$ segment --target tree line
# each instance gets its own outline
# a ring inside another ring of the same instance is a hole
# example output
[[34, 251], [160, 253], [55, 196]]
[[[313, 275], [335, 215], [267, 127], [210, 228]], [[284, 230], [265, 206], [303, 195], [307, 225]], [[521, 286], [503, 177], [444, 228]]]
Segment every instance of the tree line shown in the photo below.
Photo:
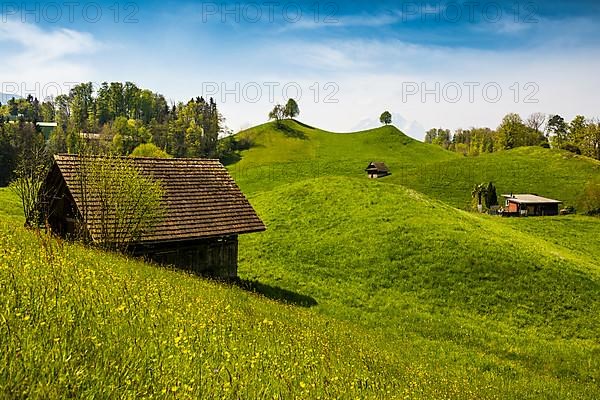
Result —
[[[141, 145], [152, 144], [163, 152], [175, 157], [202, 157], [219, 158], [237, 150], [235, 139], [219, 144], [219, 136], [228, 133], [224, 124], [225, 120], [220, 112], [214, 99], [194, 98], [185, 103], [169, 104], [163, 95], [141, 88], [130, 82], [105, 82], [95, 91], [90, 83], [82, 83], [72, 88], [68, 94], [46, 99], [42, 102], [30, 95], [26, 98], [12, 99], [4, 105], [0, 104], [0, 185], [5, 185], [16, 166], [18, 155], [30, 152], [35, 148], [44, 147], [48, 155], [63, 153], [77, 153], [86, 145], [91, 145], [99, 154], [128, 155]], [[49, 136], [45, 136], [37, 122], [55, 122], [57, 125]]]
[[458, 129], [452, 134], [449, 129], [433, 128], [426, 132], [425, 142], [439, 145], [449, 150], [468, 155], [475, 155], [510, 149], [525, 146], [534, 146], [551, 147], [566, 150], [600, 160], [600, 121], [592, 119], [579, 115], [569, 122], [559, 115], [548, 115], [541, 113], [533, 113], [525, 120], [518, 114], [512, 113], [506, 115], [499, 126], [494, 130], [486, 127], [480, 128]]

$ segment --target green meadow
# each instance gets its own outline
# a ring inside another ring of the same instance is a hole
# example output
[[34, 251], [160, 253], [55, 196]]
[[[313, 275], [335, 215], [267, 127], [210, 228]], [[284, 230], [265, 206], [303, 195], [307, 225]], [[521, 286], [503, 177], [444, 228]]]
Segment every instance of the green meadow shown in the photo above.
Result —
[[[507, 219], [472, 213], [470, 190], [475, 183], [493, 180], [500, 192], [532, 192], [576, 205], [584, 183], [599, 173], [599, 162], [550, 149], [525, 148], [468, 158], [410, 139], [392, 126], [358, 133], [329, 133], [294, 121], [285, 121], [281, 128], [270, 122], [238, 134], [254, 143], [228, 168], [267, 226], [267, 232], [240, 236], [239, 285], [225, 284], [58, 240], [22, 228], [18, 201], [7, 189], [0, 189], [0, 358], [0, 398], [255, 398], [564, 399], [596, 399], [600, 397], [600, 219], [581, 215], [545, 218]], [[393, 175], [376, 181], [367, 179], [364, 169], [369, 161], [386, 161]]]

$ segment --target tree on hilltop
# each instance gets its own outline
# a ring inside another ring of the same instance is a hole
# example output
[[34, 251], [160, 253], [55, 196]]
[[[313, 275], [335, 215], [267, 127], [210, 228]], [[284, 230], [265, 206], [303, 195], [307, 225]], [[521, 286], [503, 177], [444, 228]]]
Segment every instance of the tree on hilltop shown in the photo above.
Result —
[[277, 104], [269, 114], [269, 119], [271, 120], [275, 119], [277, 127], [281, 126], [281, 121], [285, 116], [285, 111], [284, 107], [279, 104]]
[[392, 123], [392, 116], [390, 112], [388, 111], [386, 111], [382, 113], [380, 117], [380, 122], [386, 125], [388, 125]]
[[283, 116], [289, 118], [293, 118], [299, 115], [300, 113], [299, 107], [297, 103], [294, 99], [290, 98], [285, 106], [283, 110]]

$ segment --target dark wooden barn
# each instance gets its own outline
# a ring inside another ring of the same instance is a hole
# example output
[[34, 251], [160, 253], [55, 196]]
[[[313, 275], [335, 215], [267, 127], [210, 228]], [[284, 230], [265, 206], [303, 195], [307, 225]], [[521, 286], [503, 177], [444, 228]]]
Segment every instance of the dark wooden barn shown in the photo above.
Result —
[[[218, 160], [204, 159], [172, 159], [132, 158], [133, 164], [143, 175], [160, 181], [164, 191], [165, 217], [147, 234], [127, 249], [132, 255], [144, 257], [164, 265], [171, 265], [189, 270], [199, 274], [228, 278], [237, 277], [238, 234], [265, 231], [265, 226], [226, 169]], [[41, 203], [48, 223], [53, 232], [65, 238], [74, 237], [81, 227], [81, 207], [84, 196], [79, 188], [77, 177], [82, 159], [76, 155], [57, 155], [40, 193], [44, 193]], [[87, 231], [94, 242], [94, 226], [86, 226]]]
[[527, 216], [554, 216], [559, 214], [559, 207], [561, 201], [530, 194], [512, 194], [503, 196], [505, 199], [505, 210], [503, 211], [503, 215]]
[[386, 164], [383, 162], [371, 162], [369, 164], [365, 170], [366, 171], [369, 178], [379, 178], [384, 177], [390, 175], [390, 171]]

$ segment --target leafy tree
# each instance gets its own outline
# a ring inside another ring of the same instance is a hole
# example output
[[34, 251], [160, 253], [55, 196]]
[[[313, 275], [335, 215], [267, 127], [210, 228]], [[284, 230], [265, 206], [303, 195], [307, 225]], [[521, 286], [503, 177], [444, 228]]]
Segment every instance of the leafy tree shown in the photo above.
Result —
[[478, 208], [482, 208], [482, 200], [483, 198], [486, 194], [487, 189], [487, 185], [483, 184], [476, 184], [473, 188], [471, 194], [472, 198], [477, 199]]
[[96, 114], [99, 126], [102, 126], [112, 120], [111, 109], [111, 105], [110, 90], [109, 86], [107, 82], [103, 82], [97, 92], [96, 103]]
[[588, 182], [586, 185], [580, 200], [580, 205], [584, 212], [591, 215], [600, 215], [600, 179], [596, 179]]
[[47, 122], [54, 122], [55, 120], [55, 106], [52, 100], [48, 100], [50, 101], [43, 102], [41, 105], [40, 110], [40, 117], [42, 121]]
[[559, 115], [552, 115], [547, 124], [547, 131], [553, 146], [557, 148], [562, 148], [564, 144], [566, 144], [568, 140], [568, 127], [564, 119]]
[[[91, 83], [83, 83], [72, 88], [69, 94], [70, 111], [71, 111], [69, 123], [72, 129], [78, 133], [83, 132], [87, 132], [93, 120], [93, 89]], [[90, 118], [90, 114], [92, 114], [92, 118]]]
[[382, 113], [380, 117], [380, 122], [383, 124], [388, 125], [392, 123], [392, 116], [390, 112], [388, 111], [386, 111]]
[[297, 103], [294, 99], [290, 98], [284, 108], [283, 113], [284, 117], [290, 118], [294, 118], [300, 114], [300, 112], [299, 107]]
[[120, 116], [124, 117], [125, 113], [126, 105], [125, 107], [124, 89], [123, 84], [119, 82], [113, 82], [109, 84], [108, 95], [109, 109], [111, 120], [116, 118]]
[[494, 182], [489, 182], [485, 190], [485, 202], [486, 208], [490, 209], [491, 207], [499, 205], [498, 204], [498, 199], [497, 195], [496, 188], [493, 183]]
[[172, 158], [172, 156], [152, 143], [145, 143], [137, 146], [130, 155], [130, 157], [140, 157], [161, 158]]
[[125, 110], [125, 116], [129, 119], [137, 119], [140, 117], [139, 108], [140, 93], [141, 91], [134, 83], [130, 82], [126, 82], [123, 91], [123, 99]]
[[527, 128], [518, 114], [512, 113], [506, 115], [497, 130], [497, 147], [500, 149], [510, 149], [524, 145]]
[[198, 157], [202, 156], [203, 142], [204, 131], [202, 126], [197, 125], [195, 119], [192, 119], [189, 124], [189, 126], [186, 130], [185, 142], [187, 150], [187, 157]]
[[115, 133], [112, 139], [111, 146], [111, 151], [112, 153], [117, 155], [121, 155], [125, 154], [125, 148], [123, 136], [119, 133]]
[[73, 154], [78, 152], [80, 148], [81, 141], [81, 137], [80, 134], [71, 128], [67, 130], [66, 139], [67, 152]]
[[80, 224], [82, 229], [81, 237], [89, 241], [93, 238], [94, 242], [101, 247], [111, 250], [124, 251], [146, 234], [151, 232], [164, 216], [163, 199], [164, 191], [159, 181], [143, 176], [130, 159], [119, 157], [107, 157], [101, 158], [86, 154], [81, 157], [76, 177], [83, 197], [80, 204], [81, 218]]
[[66, 132], [71, 113], [70, 110], [70, 104], [68, 96], [64, 95], [58, 95], [55, 100], [55, 122], [60, 125]]
[[20, 152], [17, 167], [14, 172], [15, 178], [11, 183], [9, 187], [19, 198], [21, 202], [25, 219], [25, 226], [31, 227], [40, 223], [40, 208], [38, 205], [38, 198], [39, 192], [48, 170], [46, 153], [42, 147], [37, 147], [25, 152]]
[[584, 142], [584, 148], [585, 154], [598, 160], [600, 160], [600, 122], [590, 122], [587, 127]]
[[61, 125], [57, 125], [57, 126], [52, 132], [50, 136], [49, 140], [47, 144], [47, 151], [49, 155], [59, 154], [67, 152], [67, 140], [66, 135]]
[[281, 126], [281, 121], [285, 116], [285, 112], [284, 107], [280, 106], [282, 105], [276, 104], [278, 105], [275, 105], [271, 112], [269, 114], [269, 119], [271, 120], [275, 119], [277, 127]]
[[581, 115], [577, 115], [571, 122], [568, 126], [568, 134], [567, 138], [569, 142], [577, 146], [579, 146], [584, 142], [588, 123], [585, 117]]

